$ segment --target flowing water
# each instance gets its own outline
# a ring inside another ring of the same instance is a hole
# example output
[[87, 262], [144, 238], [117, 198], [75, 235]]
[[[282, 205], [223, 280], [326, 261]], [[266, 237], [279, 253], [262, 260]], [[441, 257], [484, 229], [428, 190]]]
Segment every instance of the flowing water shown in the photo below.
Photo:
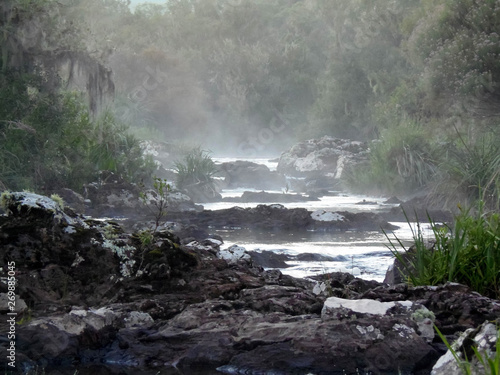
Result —
[[[235, 244], [245, 247], [249, 251], [272, 251], [276, 253], [291, 255], [310, 253], [325, 255], [335, 260], [318, 262], [312, 261], [287, 261], [289, 267], [281, 269], [282, 273], [298, 277], [306, 277], [336, 271], [350, 272], [361, 278], [379, 281], [383, 281], [387, 269], [392, 263], [394, 258], [388, 247], [389, 241], [383, 231], [359, 231], [331, 232], [271, 233], [263, 231], [235, 230], [222, 230], [217, 232], [223, 237], [225, 242], [223, 246], [228, 247]], [[365, 211], [374, 212], [381, 212], [388, 211], [397, 205], [384, 204], [385, 198], [346, 194], [345, 192], [331, 192], [331, 195], [326, 196], [317, 201], [282, 204], [288, 208], [302, 207], [310, 211], [321, 209], [334, 212], [338, 211], [361, 212]], [[408, 246], [413, 238], [412, 232], [417, 224], [413, 223], [411, 228], [407, 222], [391, 222], [400, 228], [388, 234], [394, 241], [394, 234]], [[242, 203], [218, 202], [204, 205], [205, 209], [214, 210], [229, 208], [236, 205], [244, 208], [257, 206], [262, 203]], [[253, 189], [235, 189], [222, 191], [223, 197], [241, 196], [242, 192]], [[254, 162], [267, 165], [271, 170], [275, 169], [277, 163], [264, 159], [247, 159]], [[430, 235], [430, 227], [423, 224], [421, 228], [425, 235]], [[235, 160], [228, 158], [213, 158], [216, 163]], [[268, 191], [282, 193], [281, 191]]]

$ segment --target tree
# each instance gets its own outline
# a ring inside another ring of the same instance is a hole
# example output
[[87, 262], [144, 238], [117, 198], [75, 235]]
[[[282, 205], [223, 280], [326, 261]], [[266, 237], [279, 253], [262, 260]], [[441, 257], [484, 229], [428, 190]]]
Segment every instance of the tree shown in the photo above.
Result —
[[415, 55], [418, 55], [425, 66], [425, 80], [431, 89], [430, 94], [446, 98], [450, 104], [456, 103], [467, 106], [468, 114], [476, 117], [493, 116], [500, 116], [500, 36], [498, 32], [500, 25], [500, 5], [498, 1], [458, 0], [456, 1], [440, 1], [438, 6], [427, 7], [426, 12], [413, 32], [409, 45]]

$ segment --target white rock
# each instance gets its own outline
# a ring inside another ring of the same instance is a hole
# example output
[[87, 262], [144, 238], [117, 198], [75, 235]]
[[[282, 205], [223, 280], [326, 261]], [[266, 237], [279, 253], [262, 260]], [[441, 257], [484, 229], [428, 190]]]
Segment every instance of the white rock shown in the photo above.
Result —
[[218, 257], [227, 261], [230, 263], [235, 263], [242, 260], [248, 261], [252, 260], [249, 254], [247, 253], [245, 248], [237, 245], [233, 245], [227, 249], [220, 250], [218, 253]]
[[313, 293], [317, 295], [321, 294], [322, 293], [326, 290], [327, 286], [324, 282], [320, 283], [316, 283], [313, 289]]
[[223, 244], [223, 242], [219, 240], [213, 238], [209, 238], [205, 240], [207, 241], [215, 245], [215, 246], [219, 246]]
[[69, 312], [69, 316], [70, 315], [81, 317], [86, 317], [88, 312], [85, 310], [72, 310]]
[[409, 301], [385, 302], [380, 302], [375, 300], [367, 299], [351, 300], [334, 297], [330, 297], [325, 302], [321, 314], [322, 318], [326, 318], [331, 310], [342, 308], [346, 308], [354, 312], [375, 315], [385, 315], [389, 309], [399, 304], [409, 309], [413, 306], [413, 302]]
[[320, 159], [316, 153], [310, 153], [304, 158], [299, 158], [295, 161], [294, 165], [296, 170], [302, 172], [318, 171], [323, 169], [324, 168], [324, 164], [322, 160]]
[[313, 212], [311, 214], [312, 219], [318, 221], [330, 222], [337, 221], [342, 221], [346, 218], [345, 217], [335, 212], [327, 211], [321, 209]]

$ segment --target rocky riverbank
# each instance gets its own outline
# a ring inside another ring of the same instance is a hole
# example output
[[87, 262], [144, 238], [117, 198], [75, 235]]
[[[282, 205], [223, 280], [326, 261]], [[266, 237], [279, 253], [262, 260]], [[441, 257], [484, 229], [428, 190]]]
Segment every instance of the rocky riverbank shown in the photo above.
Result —
[[[86, 218], [46, 197], [25, 193], [15, 193], [7, 196], [7, 215], [0, 216], [0, 252], [3, 273], [0, 286], [2, 314], [7, 311], [5, 279], [8, 261], [16, 264], [18, 322], [16, 336], [16, 373], [38, 372], [66, 374], [81, 373], [105, 374], [170, 373], [283, 374], [427, 374], [446, 349], [432, 329], [433, 322], [451, 339], [466, 329], [479, 327], [485, 320], [494, 320], [500, 315], [500, 304], [455, 284], [433, 287], [411, 288], [403, 284], [393, 286], [355, 278], [349, 274], [328, 274], [316, 280], [294, 279], [275, 270], [265, 270], [239, 247], [224, 249], [222, 238], [208, 235], [189, 241], [167, 231], [127, 233], [116, 223]], [[6, 320], [0, 322], [0, 347], [4, 354], [8, 346]]]

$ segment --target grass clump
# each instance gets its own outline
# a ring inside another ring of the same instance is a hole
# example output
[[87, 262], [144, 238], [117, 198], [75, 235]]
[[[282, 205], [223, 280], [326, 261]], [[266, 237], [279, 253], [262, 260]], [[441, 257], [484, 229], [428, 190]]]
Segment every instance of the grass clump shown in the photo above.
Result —
[[197, 147], [192, 150], [186, 155], [182, 161], [177, 161], [174, 166], [177, 173], [176, 186], [179, 189], [184, 189], [194, 195], [202, 195], [208, 197], [214, 196], [216, 193], [216, 187], [213, 177], [217, 171], [216, 165], [212, 159], [209, 152]]
[[420, 190], [428, 185], [436, 177], [437, 167], [436, 150], [425, 131], [416, 124], [409, 122], [401, 125], [397, 130], [389, 129], [383, 132], [381, 139], [372, 144], [369, 161], [356, 167], [347, 173], [345, 179], [348, 186], [355, 191], [377, 193], [381, 192], [395, 194], [402, 192], [410, 192]]
[[475, 291], [492, 298], [500, 299], [500, 215], [496, 213], [484, 213], [484, 204], [481, 200], [476, 214], [460, 207], [460, 212], [454, 219], [453, 225], [440, 225], [430, 219], [433, 238], [431, 247], [425, 238], [419, 223], [416, 229], [412, 228], [414, 245], [408, 249], [395, 235], [393, 240], [386, 235], [390, 243], [389, 248], [402, 265], [410, 283], [415, 286], [420, 285], [438, 285], [447, 282], [457, 282], [468, 286]]

